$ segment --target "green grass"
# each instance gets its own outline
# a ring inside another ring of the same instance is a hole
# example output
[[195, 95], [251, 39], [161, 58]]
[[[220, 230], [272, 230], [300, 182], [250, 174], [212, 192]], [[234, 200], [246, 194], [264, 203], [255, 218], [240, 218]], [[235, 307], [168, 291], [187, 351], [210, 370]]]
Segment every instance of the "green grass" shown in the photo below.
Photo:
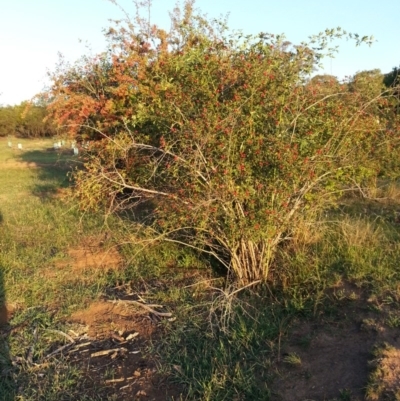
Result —
[[[157, 361], [160, 373], [182, 389], [182, 399], [206, 401], [216, 400], [274, 400], [277, 396], [272, 390], [280, 359], [294, 371], [302, 366], [302, 359], [293, 352], [281, 358], [281, 349], [295, 321], [333, 315], [338, 316], [341, 306], [364, 299], [374, 299], [370, 307], [382, 315], [386, 325], [394, 329], [399, 327], [400, 241], [400, 226], [395, 220], [400, 201], [398, 185], [387, 186], [379, 192], [380, 201], [365, 200], [355, 197], [345, 199], [342, 205], [315, 224], [301, 227], [293, 242], [280, 249], [270, 283], [256, 289], [246, 289], [233, 296], [226, 286], [225, 280], [212, 272], [209, 264], [195, 252], [182, 249], [172, 244], [152, 244], [143, 249], [136, 243], [130, 220], [107, 218], [94, 214], [81, 214], [74, 203], [61, 200], [57, 193], [71, 185], [66, 173], [80, 163], [70, 155], [47, 151], [54, 141], [22, 140], [23, 152], [7, 148], [7, 140], [0, 140], [0, 298], [17, 309], [10, 324], [17, 330], [0, 341], [1, 371], [0, 400], [79, 400], [116, 399], [104, 394], [92, 382], [89, 386], [81, 370], [61, 357], [52, 359], [45, 367], [24, 363], [33, 344], [32, 361], [38, 361], [63, 341], [48, 329], [65, 330], [64, 318], [74, 311], [109, 293], [110, 288], [123, 284], [131, 291], [146, 294], [146, 299], [167, 305], [177, 319], [161, 322], [162, 333], [148, 351]], [[76, 274], [67, 269], [62, 272], [57, 270], [57, 263], [66, 258], [67, 250], [92, 237], [111, 232], [107, 245], [118, 245], [126, 267], [117, 271], [104, 271]], [[337, 399], [351, 399], [351, 395], [343, 390]], [[21, 166], [21, 163], [36, 163], [37, 167]], [[308, 337], [303, 337], [304, 347], [309, 345]]]
[[[0, 257], [0, 263], [2, 267], [4, 286], [8, 301], [24, 308], [39, 305], [48, 304], [59, 297], [60, 288], [56, 288], [59, 283], [48, 280], [42, 273], [52, 268], [57, 257], [65, 252], [66, 248], [78, 243], [83, 236], [101, 230], [102, 220], [97, 216], [87, 216], [81, 219], [75, 208], [51, 197], [47, 188], [61, 188], [67, 179], [65, 166], [57, 168], [53, 165], [40, 168], [28, 168], [12, 167], [7, 170], [7, 174], [0, 174], [0, 187], [8, 189], [1, 195], [0, 209], [2, 220], [0, 228], [0, 244], [2, 251]], [[44, 152], [43, 163], [48, 163], [48, 156]], [[38, 188], [46, 188], [44, 195], [38, 192]], [[68, 295], [68, 288], [63, 288], [64, 294]], [[71, 286], [75, 285], [71, 277]], [[45, 174], [42, 169], [48, 170]]]
[[[103, 219], [98, 216], [81, 216], [71, 204], [66, 204], [53, 196], [59, 188], [65, 188], [69, 181], [66, 175], [71, 163], [69, 155], [61, 156], [54, 152], [45, 151], [53, 145], [50, 141], [28, 141], [24, 140], [22, 151], [7, 148], [6, 141], [0, 141], [0, 222], [0, 290], [2, 301], [17, 309], [12, 322], [13, 326], [20, 324], [26, 328], [17, 331], [17, 335], [10, 337], [8, 343], [2, 343], [3, 368], [11, 373], [0, 381], [0, 400], [11, 400], [17, 397], [22, 400], [31, 400], [90, 399], [80, 395], [76, 385], [80, 379], [77, 370], [61, 361], [51, 364], [42, 372], [31, 366], [18, 366], [17, 371], [10, 366], [10, 357], [20, 357], [25, 358], [27, 349], [36, 341], [33, 359], [37, 360], [57, 340], [43, 334], [46, 328], [62, 327], [61, 318], [70, 311], [98, 297], [106, 284], [107, 278], [105, 274], [86, 281], [71, 274], [50, 277], [50, 272], [55, 269], [55, 262], [68, 248], [77, 244], [87, 235], [94, 235], [103, 229]], [[20, 166], [21, 162], [39, 164], [37, 168]], [[36, 329], [40, 334], [38, 339], [34, 340], [31, 333]]]
[[221, 317], [225, 310], [218, 310], [211, 312], [205, 308], [204, 304], [200, 306], [186, 300], [186, 307], [179, 308], [178, 314], [182, 322], [166, 328], [168, 334], [156, 350], [162, 356], [162, 360], [166, 362], [164, 367], [169, 375], [181, 385], [185, 386], [189, 399], [198, 400], [249, 399], [270, 400], [270, 392], [269, 385], [273, 375], [272, 368], [272, 359], [274, 355], [274, 342], [278, 337], [280, 332], [285, 326], [285, 312], [267, 307], [267, 305], [250, 318], [239, 305], [234, 305], [232, 320], [228, 325]]

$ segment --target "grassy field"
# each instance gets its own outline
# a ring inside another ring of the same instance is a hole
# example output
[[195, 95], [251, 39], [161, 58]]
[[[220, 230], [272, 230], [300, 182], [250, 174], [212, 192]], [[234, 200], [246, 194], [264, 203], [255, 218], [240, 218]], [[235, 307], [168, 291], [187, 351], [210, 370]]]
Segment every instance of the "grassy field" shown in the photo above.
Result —
[[144, 251], [132, 240], [130, 221], [82, 213], [68, 194], [70, 183], [67, 173], [82, 163], [68, 151], [54, 152], [51, 141], [22, 140], [23, 149], [9, 148], [6, 139], [0, 139], [0, 231], [1, 357], [0, 400], [6, 400], [274, 400], [291, 401], [314, 400], [400, 400], [400, 218], [400, 187], [394, 183], [382, 183], [368, 192], [371, 200], [350, 195], [316, 225], [304, 225], [291, 245], [280, 251], [269, 285], [234, 293], [201, 256], [171, 245], [150, 245]]

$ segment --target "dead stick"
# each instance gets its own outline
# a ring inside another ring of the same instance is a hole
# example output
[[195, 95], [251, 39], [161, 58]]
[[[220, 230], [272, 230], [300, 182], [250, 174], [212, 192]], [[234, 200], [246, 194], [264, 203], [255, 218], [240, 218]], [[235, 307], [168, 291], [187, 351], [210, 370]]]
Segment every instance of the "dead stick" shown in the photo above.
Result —
[[121, 348], [110, 349], [97, 352], [91, 354], [91, 357], [95, 357], [108, 355], [113, 353], [116, 352], [127, 352], [127, 349], [123, 347], [119, 347]]
[[116, 378], [118, 379], [114, 379], [106, 380], [105, 382], [106, 384], [110, 384], [114, 383], [123, 382], [125, 381], [125, 378]]
[[[85, 342], [87, 343], [76, 344], [74, 348], [74, 349], [71, 350], [70, 353], [74, 353], [75, 352], [80, 351], [80, 349], [84, 347], [93, 344], [90, 342]], [[88, 351], [87, 349], [86, 351]]]
[[[163, 312], [159, 312], [153, 309], [153, 308], [158, 307], [156, 308], [160, 308], [164, 307], [162, 305], [150, 304], [149, 305], [141, 303], [137, 301], [131, 300], [119, 300], [116, 302], [123, 302], [121, 303], [131, 304], [139, 306], [143, 308], [157, 316], [162, 317], [171, 317], [172, 313]], [[113, 302], [115, 301], [110, 301]]]
[[73, 344], [74, 343], [71, 343], [67, 344], [63, 346], [52, 352], [43, 358], [46, 359], [47, 359], [52, 356], [72, 346]]

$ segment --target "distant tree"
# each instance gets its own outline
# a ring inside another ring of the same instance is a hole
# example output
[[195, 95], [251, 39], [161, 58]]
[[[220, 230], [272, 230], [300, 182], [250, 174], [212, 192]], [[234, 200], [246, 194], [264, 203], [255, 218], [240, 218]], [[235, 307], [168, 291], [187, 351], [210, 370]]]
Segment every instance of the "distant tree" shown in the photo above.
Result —
[[344, 87], [340, 84], [336, 76], [325, 74], [320, 74], [322, 75], [317, 75], [311, 78], [307, 86], [317, 93], [322, 94], [331, 94], [343, 91]]
[[0, 137], [11, 135], [15, 135], [19, 137], [29, 138], [40, 137], [46, 137], [56, 135], [56, 128], [52, 121], [48, 116], [47, 110], [45, 105], [34, 103], [22, 102], [21, 104], [13, 106], [0, 107]]
[[383, 81], [386, 87], [392, 87], [400, 85], [400, 67], [394, 67], [391, 72], [384, 75], [384, 79]]
[[15, 110], [12, 106], [8, 106], [4, 107], [0, 107], [0, 137], [2, 137], [10, 135], [14, 135], [17, 122], [17, 120]]
[[367, 70], [356, 73], [349, 82], [349, 90], [353, 92], [359, 93], [365, 97], [379, 97], [385, 89], [384, 80], [384, 76], [379, 68], [372, 70]]
[[47, 137], [56, 135], [56, 127], [48, 117], [46, 106], [38, 104], [32, 104], [24, 102], [17, 106], [17, 113], [18, 118], [15, 130], [17, 136], [28, 138]]
[[397, 99], [394, 102], [392, 98], [390, 102], [390, 103], [392, 107], [391, 108], [392, 112], [396, 115], [400, 115], [400, 67], [394, 67], [391, 72], [384, 75], [384, 84], [387, 89], [392, 90]]
[[316, 75], [310, 79], [310, 83], [313, 84], [325, 85], [328, 84], [339, 84], [339, 82], [336, 76], [331, 75], [327, 74], [320, 74]]

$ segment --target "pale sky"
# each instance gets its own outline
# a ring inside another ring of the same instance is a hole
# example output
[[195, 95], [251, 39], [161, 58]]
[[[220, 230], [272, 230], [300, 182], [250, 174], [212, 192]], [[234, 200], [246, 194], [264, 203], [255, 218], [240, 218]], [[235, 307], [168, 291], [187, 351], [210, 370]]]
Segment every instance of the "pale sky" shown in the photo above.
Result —
[[[305, 40], [310, 36], [328, 28], [339, 27], [362, 35], [374, 35], [377, 41], [373, 46], [355, 47], [354, 43], [342, 41], [342, 50], [336, 58], [325, 63], [325, 72], [342, 78], [346, 75], [353, 75], [358, 71], [378, 68], [385, 73], [400, 65], [400, 46], [398, 42], [400, 35], [400, 0], [222, 0], [197, 0], [195, 6], [213, 18], [229, 13], [228, 25], [233, 29], [241, 29], [245, 33], [258, 33], [262, 31], [277, 34], [285, 34], [288, 40], [295, 44]], [[74, 61], [87, 51], [81, 40], [89, 44], [95, 53], [105, 49], [102, 28], [109, 26], [108, 18], [123, 18], [121, 11], [107, 0], [0, 0], [0, 105], [16, 104], [29, 99], [42, 90], [46, 83], [46, 71], [54, 69], [60, 51], [67, 60]], [[176, 0], [153, 0], [152, 23], [168, 28], [169, 24], [168, 11], [174, 7]], [[134, 8], [131, 0], [122, 0], [118, 2], [128, 11], [133, 12]]]

